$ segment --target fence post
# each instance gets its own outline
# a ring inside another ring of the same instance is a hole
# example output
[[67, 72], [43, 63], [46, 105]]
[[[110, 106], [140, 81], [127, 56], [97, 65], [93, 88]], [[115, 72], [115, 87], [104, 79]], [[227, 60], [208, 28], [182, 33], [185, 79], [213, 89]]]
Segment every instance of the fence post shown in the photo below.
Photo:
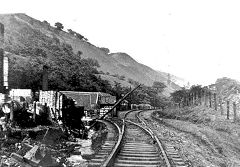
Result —
[[209, 92], [205, 91], [205, 106], [208, 107], [208, 93]]
[[210, 91], [209, 94], [209, 107], [212, 108], [211, 93]]
[[200, 90], [199, 93], [199, 105], [202, 105], [202, 90]]
[[225, 114], [223, 112], [223, 108], [222, 104], [223, 100], [220, 98], [219, 97], [220, 109], [221, 115]]
[[227, 101], [227, 119], [229, 119], [229, 101]]
[[195, 103], [195, 95], [196, 94], [192, 93], [192, 104], [194, 107]]
[[234, 123], [237, 119], [236, 106], [236, 102], [233, 102], [233, 106], [234, 118]]
[[191, 106], [192, 101], [191, 97], [191, 93], [189, 93], [189, 106]]
[[36, 111], [37, 105], [35, 100], [33, 103], [33, 118], [34, 124], [36, 121]]
[[217, 106], [216, 93], [214, 93], [214, 103], [215, 109], [217, 112]]

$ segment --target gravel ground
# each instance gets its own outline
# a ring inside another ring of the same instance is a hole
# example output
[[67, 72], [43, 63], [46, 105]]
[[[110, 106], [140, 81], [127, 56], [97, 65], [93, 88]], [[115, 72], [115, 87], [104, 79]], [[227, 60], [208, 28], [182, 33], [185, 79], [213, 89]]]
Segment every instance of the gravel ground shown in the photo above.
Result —
[[[194, 107], [196, 108], [186, 109], [183, 111], [171, 111], [159, 112], [154, 116], [159, 117], [158, 122], [157, 120], [153, 121], [153, 119], [148, 116], [146, 119], [149, 123], [153, 127], [158, 131], [159, 137], [168, 142], [172, 142], [179, 151], [185, 161], [191, 162], [192, 166], [203, 167], [240, 167], [240, 160], [239, 156], [240, 152], [240, 142], [239, 138], [240, 134], [240, 126], [238, 122], [233, 123], [231, 120], [226, 120], [221, 117], [219, 113], [210, 109], [202, 107]], [[172, 118], [176, 118], [179, 120], [173, 119], [169, 119], [169, 115], [173, 115]], [[167, 118], [163, 115], [167, 113]], [[149, 111], [148, 115], [151, 113]]]

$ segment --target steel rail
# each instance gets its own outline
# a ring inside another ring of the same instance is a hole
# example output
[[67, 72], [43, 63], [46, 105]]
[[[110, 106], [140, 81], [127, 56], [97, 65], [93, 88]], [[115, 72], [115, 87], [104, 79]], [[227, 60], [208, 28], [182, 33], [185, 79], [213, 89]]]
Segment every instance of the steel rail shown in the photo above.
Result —
[[137, 114], [137, 117], [141, 123], [142, 122], [144, 125], [152, 135], [154, 138], [154, 139], [157, 143], [157, 144], [161, 151], [163, 155], [163, 157], [166, 163], [167, 167], [171, 167], [171, 165], [168, 158], [166, 153], [163, 147], [163, 144], [162, 143], [157, 136], [151, 129], [150, 127], [149, 129], [149, 125], [148, 127], [144, 120], [140, 117], [140, 113], [145, 111], [143, 109], [141, 112], [140, 110]]
[[[121, 129], [121, 131], [119, 127], [119, 130], [118, 128], [119, 134], [118, 140], [112, 151], [108, 157], [103, 163], [101, 166], [102, 167], [109, 167], [113, 166], [115, 158], [119, 152], [121, 148], [123, 141], [123, 137], [125, 133], [125, 126], [126, 128], [125, 122], [126, 120], [125, 119], [128, 114], [134, 110], [131, 110], [129, 111], [124, 114], [124, 118], [122, 120], [123, 124]], [[99, 119], [98, 121], [100, 121]]]
[[[126, 122], [130, 123], [131, 124], [135, 124], [133, 125], [137, 126], [143, 130], [150, 135], [154, 142], [155, 141], [157, 144], [157, 145], [162, 153], [164, 160], [167, 166], [167, 167], [171, 167], [170, 163], [165, 151], [164, 150], [162, 144], [158, 138], [154, 133], [146, 124], [143, 119], [141, 119], [139, 115], [141, 113], [139, 112], [143, 112], [143, 111], [139, 111], [136, 116], [143, 125], [134, 122], [129, 120], [126, 120], [127, 115], [135, 110], [130, 110], [124, 114], [124, 118], [122, 120], [123, 124], [121, 130], [118, 126], [118, 131], [120, 132], [118, 138], [118, 140], [107, 159], [102, 163], [101, 167], [110, 167], [114, 165], [114, 161], [121, 148], [123, 141], [123, 137], [125, 134]], [[102, 122], [104, 122], [105, 121], [99, 120], [97, 121]], [[116, 125], [117, 124], [111, 121], [113, 123]]]
[[[112, 166], [114, 162], [114, 160], [117, 154], [120, 149], [120, 147], [122, 143], [123, 136], [125, 129], [125, 127], [124, 122], [121, 130], [120, 127], [115, 123], [111, 121], [109, 122], [111, 122], [117, 127], [118, 131], [118, 140], [111, 152], [107, 159], [102, 163], [101, 167], [105, 167]], [[97, 120], [100, 121], [102, 120]]]

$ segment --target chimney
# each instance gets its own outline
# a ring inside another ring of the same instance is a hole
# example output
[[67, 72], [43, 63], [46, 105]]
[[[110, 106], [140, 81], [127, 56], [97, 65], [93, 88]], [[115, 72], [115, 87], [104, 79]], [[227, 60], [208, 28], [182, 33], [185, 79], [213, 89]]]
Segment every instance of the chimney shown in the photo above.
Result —
[[42, 84], [42, 89], [43, 91], [47, 91], [48, 89], [48, 68], [45, 64], [43, 67], [43, 71]]
[[4, 79], [3, 81], [4, 75], [3, 67], [4, 51], [4, 26], [1, 22], [0, 25], [0, 93], [5, 93], [4, 88]]

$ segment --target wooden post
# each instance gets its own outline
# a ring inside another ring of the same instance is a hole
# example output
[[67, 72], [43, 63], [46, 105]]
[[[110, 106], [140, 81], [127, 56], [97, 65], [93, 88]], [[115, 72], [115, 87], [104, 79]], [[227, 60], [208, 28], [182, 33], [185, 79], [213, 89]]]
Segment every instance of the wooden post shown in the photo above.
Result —
[[209, 92], [205, 91], [205, 106], [208, 107], [208, 93]]
[[193, 105], [198, 105], [197, 93], [196, 91], [194, 95], [196, 96], [194, 96], [195, 100], [195, 104]]
[[224, 114], [223, 109], [222, 103], [223, 101], [220, 97], [219, 101], [220, 105], [220, 110], [222, 116]]
[[210, 91], [209, 94], [209, 107], [212, 108], [211, 93]]
[[205, 94], [205, 92], [206, 91], [202, 90], [202, 104], [204, 107], [205, 103], [205, 96], [204, 98]]
[[192, 102], [191, 95], [189, 92], [189, 106], [191, 106]]
[[198, 92], [199, 97], [198, 95], [199, 100], [198, 98], [199, 101], [199, 104], [202, 105], [202, 91], [201, 89], [200, 92]]
[[235, 123], [237, 119], [236, 106], [236, 102], [233, 102], [233, 107], [234, 117], [234, 121]]
[[227, 101], [227, 119], [229, 119], [229, 101]]
[[10, 120], [12, 125], [14, 125], [15, 124], [14, 119], [14, 111], [13, 113], [14, 107], [14, 103], [15, 102], [11, 101], [10, 106]]
[[36, 121], [36, 109], [37, 105], [35, 100], [33, 103], [33, 118], [34, 124]]
[[194, 105], [195, 104], [194, 93], [192, 93], [192, 105]]
[[217, 112], [217, 102], [216, 93], [214, 93], [214, 103], [215, 109]]

